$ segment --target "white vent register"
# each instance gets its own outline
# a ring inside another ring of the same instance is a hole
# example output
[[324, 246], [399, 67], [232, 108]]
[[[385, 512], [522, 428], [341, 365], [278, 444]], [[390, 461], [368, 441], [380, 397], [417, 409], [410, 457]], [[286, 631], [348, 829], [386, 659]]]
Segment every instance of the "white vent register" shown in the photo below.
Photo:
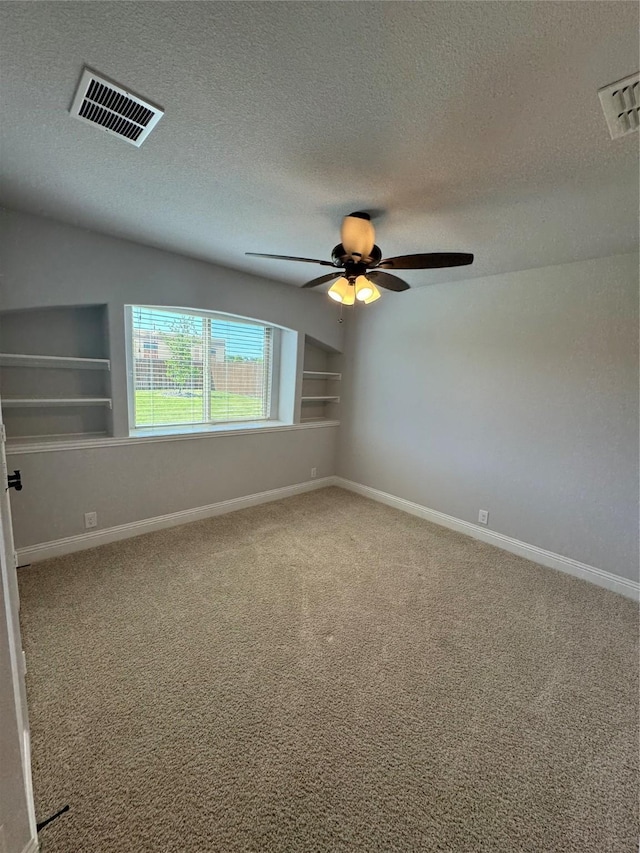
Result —
[[139, 147], [164, 114], [162, 109], [142, 99], [89, 69], [85, 67], [69, 113], [80, 120], [98, 127], [108, 133]]
[[600, 89], [598, 93], [612, 139], [619, 138], [639, 129], [640, 90], [640, 72], [639, 72]]

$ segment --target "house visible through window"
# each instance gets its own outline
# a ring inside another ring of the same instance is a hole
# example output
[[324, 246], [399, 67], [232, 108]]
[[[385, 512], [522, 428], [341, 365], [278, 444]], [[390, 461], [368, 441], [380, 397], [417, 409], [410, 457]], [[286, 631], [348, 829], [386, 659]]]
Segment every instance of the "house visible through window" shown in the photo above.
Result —
[[131, 363], [130, 404], [132, 426], [139, 428], [264, 420], [270, 418], [273, 340], [275, 331], [272, 327], [212, 313], [143, 306], [128, 306]]

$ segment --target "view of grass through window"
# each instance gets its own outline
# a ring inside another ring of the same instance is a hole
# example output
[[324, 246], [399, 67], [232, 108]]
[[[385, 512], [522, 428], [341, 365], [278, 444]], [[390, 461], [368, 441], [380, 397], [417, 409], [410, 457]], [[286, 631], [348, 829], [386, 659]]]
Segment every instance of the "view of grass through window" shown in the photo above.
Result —
[[131, 306], [131, 346], [132, 350], [135, 427], [214, 423], [266, 419], [269, 415], [272, 330], [268, 327], [228, 319], [219, 315], [185, 312], [155, 307]]

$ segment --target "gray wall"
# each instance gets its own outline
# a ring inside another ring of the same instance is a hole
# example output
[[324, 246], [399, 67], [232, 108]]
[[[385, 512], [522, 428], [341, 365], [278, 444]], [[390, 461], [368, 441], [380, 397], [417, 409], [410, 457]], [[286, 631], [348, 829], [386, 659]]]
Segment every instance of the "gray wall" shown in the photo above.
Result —
[[[344, 328], [337, 323], [338, 311], [323, 295], [70, 226], [13, 211], [3, 211], [0, 220], [0, 256], [3, 262], [0, 283], [0, 311], [73, 304], [107, 304], [110, 352], [114, 435], [128, 435], [124, 322], [124, 305], [131, 302], [202, 308], [252, 317], [309, 335], [334, 350], [342, 350]], [[10, 456], [10, 466], [23, 470], [25, 489], [12, 498], [16, 543], [19, 547], [82, 533], [84, 511], [98, 511], [99, 528], [125, 523], [309, 480], [311, 467], [317, 467], [319, 477], [335, 474], [337, 431], [335, 426], [273, 433], [232, 436], [223, 435], [168, 442]]]
[[18, 548], [84, 533], [84, 512], [97, 511], [100, 529], [206, 505], [311, 480], [311, 468], [316, 466], [318, 478], [335, 474], [337, 426], [233, 436], [229, 435], [86, 449], [11, 455], [8, 459], [10, 469], [20, 469], [25, 489], [11, 496], [15, 540]]
[[470, 522], [477, 522], [479, 508], [488, 509], [490, 529], [633, 580], [638, 572], [638, 255], [624, 255], [410, 290], [402, 294], [387, 294], [373, 306], [356, 311], [348, 328], [345, 356], [338, 470], [342, 476]]

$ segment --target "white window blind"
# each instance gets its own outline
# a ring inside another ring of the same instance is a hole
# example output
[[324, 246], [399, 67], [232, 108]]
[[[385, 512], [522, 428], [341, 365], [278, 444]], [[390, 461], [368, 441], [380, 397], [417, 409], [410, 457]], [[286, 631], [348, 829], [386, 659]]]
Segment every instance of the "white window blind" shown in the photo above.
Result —
[[131, 357], [133, 366], [132, 406], [135, 428], [147, 427], [260, 420], [270, 418], [270, 404], [273, 329], [267, 326], [231, 319], [227, 316], [144, 306], [130, 306]]

